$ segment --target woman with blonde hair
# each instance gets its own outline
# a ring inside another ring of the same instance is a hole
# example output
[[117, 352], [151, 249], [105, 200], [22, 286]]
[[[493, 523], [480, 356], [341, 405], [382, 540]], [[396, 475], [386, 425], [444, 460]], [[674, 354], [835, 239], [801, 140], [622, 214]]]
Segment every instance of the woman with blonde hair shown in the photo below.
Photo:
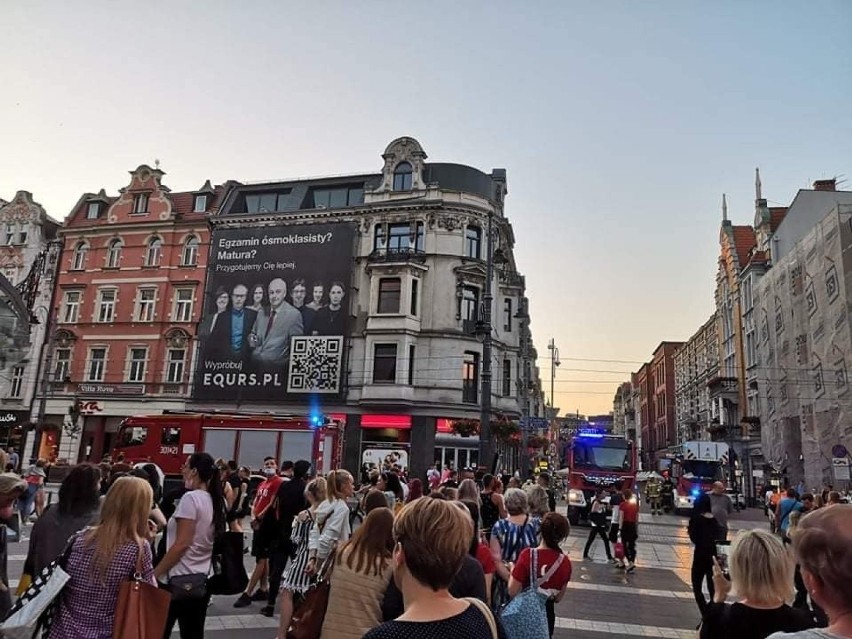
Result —
[[[327, 492], [327, 483], [325, 478], [317, 477], [308, 483], [305, 489], [304, 494], [309, 506], [294, 518], [290, 540], [295, 549], [295, 555], [282, 577], [279, 597], [281, 608], [279, 624], [278, 637], [282, 639], [286, 638], [294, 610], [294, 593], [304, 594], [311, 586], [314, 580], [305, 571], [308, 562], [309, 554], [308, 545], [310, 532], [314, 524], [317, 508], [326, 500]], [[385, 497], [379, 493], [383, 503]]]
[[481, 505], [481, 500], [479, 490], [474, 480], [472, 479], [464, 479], [459, 486], [456, 497], [458, 501], [467, 501], [472, 502], [479, 506]]
[[336, 548], [340, 544], [345, 543], [351, 535], [351, 530], [349, 518], [350, 510], [346, 500], [354, 496], [354, 480], [351, 474], [345, 470], [334, 470], [329, 473], [326, 480], [327, 484], [327, 496], [317, 509], [315, 517], [315, 523], [311, 529], [308, 544], [308, 560], [305, 570], [306, 574], [313, 576], [322, 564]]
[[792, 539], [796, 557], [801, 567], [802, 578], [813, 602], [826, 612], [828, 619], [828, 627], [824, 629], [806, 630], [789, 634], [775, 634], [770, 639], [852, 639], [852, 590], [849, 586], [852, 579], [852, 505], [839, 504], [812, 512], [802, 518]]
[[550, 511], [549, 504], [549, 497], [545, 488], [539, 485], [534, 485], [527, 490], [528, 495], [529, 511], [530, 515], [541, 518]]
[[[713, 580], [715, 591], [713, 601], [705, 609], [700, 635], [700, 639], [712, 639], [718, 637], [764, 639], [774, 632], [787, 632], [805, 629], [814, 626], [813, 620], [807, 612], [791, 608], [786, 602], [792, 598], [794, 567], [792, 558], [780, 539], [765, 530], [741, 531], [731, 545], [728, 560], [730, 580], [724, 575], [718, 561], [714, 559]], [[739, 598], [738, 602], [731, 604], [724, 603], [732, 589]]]
[[360, 639], [365, 633], [378, 625], [382, 620], [381, 604], [392, 574], [393, 529], [394, 515], [389, 508], [377, 508], [369, 513], [363, 523], [338, 553], [332, 575], [328, 609], [322, 628], [321, 639]]
[[136, 573], [137, 561], [141, 554], [141, 578], [154, 586], [151, 546], [147, 542], [153, 535], [148, 519], [154, 492], [147, 481], [135, 477], [121, 477], [112, 484], [102, 505], [98, 524], [83, 531], [73, 538], [63, 567], [71, 579], [61, 593], [55, 618], [48, 639], [111, 639], [113, 635], [114, 616], [120, 584]]

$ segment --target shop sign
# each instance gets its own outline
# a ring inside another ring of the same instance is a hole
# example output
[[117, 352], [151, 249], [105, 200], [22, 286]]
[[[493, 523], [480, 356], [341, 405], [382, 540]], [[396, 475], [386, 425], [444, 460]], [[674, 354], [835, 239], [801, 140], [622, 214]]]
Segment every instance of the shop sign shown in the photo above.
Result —
[[841, 481], [844, 480], [848, 481], [850, 478], [850, 473], [849, 458], [835, 458], [832, 459], [832, 463], [835, 480]]
[[80, 415], [91, 415], [103, 412], [104, 407], [102, 402], [95, 400], [80, 400], [79, 405]]
[[16, 411], [2, 411], [0, 414], [0, 426], [15, 424], [19, 421], [18, 412]]
[[115, 384], [93, 383], [79, 383], [77, 390], [78, 394], [99, 395], [126, 396], [134, 396], [143, 395], [145, 391], [145, 384]]
[[362, 458], [362, 464], [366, 465], [366, 470], [371, 470], [375, 468], [383, 470], [394, 465], [399, 465], [404, 471], [408, 466], [408, 452], [402, 449], [380, 448], [368, 448], [363, 451]]

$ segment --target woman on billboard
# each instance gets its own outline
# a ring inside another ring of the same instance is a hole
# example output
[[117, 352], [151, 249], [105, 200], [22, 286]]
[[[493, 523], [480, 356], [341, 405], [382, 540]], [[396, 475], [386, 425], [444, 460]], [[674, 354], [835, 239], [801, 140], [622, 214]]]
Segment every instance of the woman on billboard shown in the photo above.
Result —
[[343, 283], [336, 281], [331, 284], [329, 291], [329, 304], [319, 309], [314, 318], [312, 332], [313, 335], [343, 335], [346, 320], [345, 311], [342, 307], [342, 302], [345, 295]]

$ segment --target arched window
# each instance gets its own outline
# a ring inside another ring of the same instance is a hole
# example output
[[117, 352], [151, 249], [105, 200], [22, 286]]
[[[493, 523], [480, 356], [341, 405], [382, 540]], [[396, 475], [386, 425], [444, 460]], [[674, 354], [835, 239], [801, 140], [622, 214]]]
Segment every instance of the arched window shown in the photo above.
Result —
[[394, 171], [393, 184], [393, 191], [402, 191], [411, 190], [412, 188], [413, 171], [412, 166], [409, 162], [401, 162], [396, 167]]
[[181, 265], [184, 266], [196, 266], [198, 261], [198, 256], [199, 242], [198, 238], [194, 236], [190, 236], [185, 242], [183, 247]]
[[85, 266], [86, 258], [89, 247], [88, 243], [84, 241], [79, 241], [75, 247], [72, 259], [72, 270], [84, 270]]
[[120, 264], [121, 251], [123, 246], [121, 239], [116, 238], [111, 241], [107, 247], [106, 264], [106, 268], [118, 268]]
[[147, 247], [145, 258], [145, 266], [154, 267], [159, 265], [162, 254], [162, 239], [155, 237], [149, 240]]

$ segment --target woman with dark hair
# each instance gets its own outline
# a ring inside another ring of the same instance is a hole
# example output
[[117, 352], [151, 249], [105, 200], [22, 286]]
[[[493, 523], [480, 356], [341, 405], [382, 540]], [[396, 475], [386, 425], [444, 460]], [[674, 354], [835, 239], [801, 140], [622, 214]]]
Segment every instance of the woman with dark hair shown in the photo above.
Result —
[[692, 514], [688, 527], [688, 534], [695, 547], [691, 570], [691, 579], [694, 596], [702, 617], [706, 610], [708, 603], [703, 594], [703, 584], [706, 579], [711, 602], [715, 593], [713, 582], [713, 562], [716, 552], [715, 544], [719, 534], [719, 526], [712, 512], [712, 503], [706, 492], [695, 500]]
[[403, 503], [404, 499], [403, 489], [398, 477], [395, 473], [389, 471], [385, 471], [380, 474], [379, 480], [376, 487], [385, 494], [387, 501], [387, 506], [394, 511], [397, 503]]
[[474, 525], [474, 533], [469, 551], [470, 555], [475, 558], [483, 570], [485, 589], [485, 603], [490, 602], [491, 598], [491, 589], [496, 566], [489, 545], [483, 540], [479, 530], [480, 514], [480, 507], [475, 503], [471, 501], [460, 501], [468, 510]]
[[206, 583], [210, 571], [215, 534], [225, 531], [225, 506], [219, 472], [214, 460], [208, 453], [196, 453], [189, 457], [181, 470], [187, 492], [180, 498], [176, 509], [167, 526], [167, 551], [155, 570], [156, 578], [174, 593], [179, 589], [185, 593], [172, 599], [164, 637], [169, 638], [176, 621], [179, 625], [181, 639], [196, 639], [204, 635], [204, 627], [210, 596]]
[[246, 307], [249, 309], [258, 312], [266, 307], [266, 290], [264, 284], [257, 283], [251, 287], [251, 304]]
[[101, 473], [99, 468], [91, 464], [81, 464], [72, 468], [59, 488], [58, 504], [49, 506], [34, 525], [31, 533], [29, 549], [24, 568], [24, 573], [34, 576], [60, 555], [70, 537], [96, 520], [99, 514]]
[[321, 638], [358, 639], [381, 622], [381, 603], [392, 574], [393, 528], [394, 515], [388, 508], [377, 508], [366, 517], [363, 524], [353, 535], [350, 540], [337, 554], [329, 595], [329, 605], [322, 628]]
[[329, 288], [329, 302], [328, 306], [324, 306], [317, 311], [314, 319], [312, 331], [312, 335], [343, 335], [344, 329], [346, 318], [345, 310], [342, 306], [342, 302], [345, 295], [345, 288], [341, 282], [335, 280]]
[[423, 496], [423, 485], [422, 481], [418, 478], [414, 478], [408, 483], [409, 489], [409, 493], [405, 503], [409, 503]]
[[[545, 604], [549, 633], [552, 638], [555, 625], [555, 616], [554, 603], [562, 600], [571, 577], [572, 567], [569, 558], [562, 552], [560, 544], [570, 534], [570, 526], [567, 518], [557, 512], [549, 512], [542, 518], [540, 530], [542, 542], [535, 548], [526, 548], [522, 550], [512, 571], [508, 588], [509, 596], [514, 597], [523, 589], [529, 586], [535, 587], [548, 596]], [[531, 564], [537, 565], [536, 576], [537, 581], [535, 585], [531, 585]]]

